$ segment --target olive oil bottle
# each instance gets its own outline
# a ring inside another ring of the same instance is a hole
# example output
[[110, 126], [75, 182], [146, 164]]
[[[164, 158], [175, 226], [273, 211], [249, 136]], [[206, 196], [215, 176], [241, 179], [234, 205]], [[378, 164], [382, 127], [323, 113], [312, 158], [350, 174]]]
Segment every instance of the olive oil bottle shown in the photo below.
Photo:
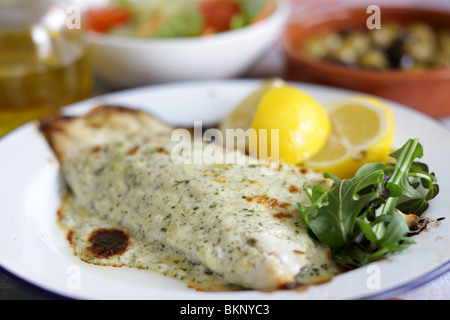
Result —
[[[25, 0], [9, 0], [6, 5], [0, 6], [0, 136], [29, 121], [41, 118], [56, 112], [63, 106], [89, 97], [92, 87], [91, 70], [82, 28], [68, 28], [65, 18], [67, 13], [62, 5], [53, 1]], [[10, 17], [20, 9], [20, 14], [14, 19]], [[34, 11], [26, 14], [27, 9]], [[38, 17], [36, 13], [42, 13]]]

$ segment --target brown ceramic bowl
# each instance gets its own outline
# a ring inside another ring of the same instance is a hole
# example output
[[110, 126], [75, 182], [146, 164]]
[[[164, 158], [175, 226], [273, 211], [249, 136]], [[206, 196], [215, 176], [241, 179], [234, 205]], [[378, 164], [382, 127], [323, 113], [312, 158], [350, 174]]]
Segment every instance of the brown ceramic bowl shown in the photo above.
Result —
[[[367, 7], [362, 7], [326, 11], [310, 12], [299, 19], [292, 20], [287, 26], [283, 41], [283, 46], [286, 57], [286, 79], [328, 85], [364, 92], [386, 98], [406, 105], [436, 118], [450, 115], [450, 68], [438, 68], [419, 71], [406, 71], [396, 70], [380, 71], [346, 67], [342, 65], [316, 60], [300, 52], [299, 47], [307, 38], [312, 37], [325, 31], [336, 31], [366, 28], [367, 19], [370, 15], [366, 13]], [[404, 23], [415, 21], [421, 21], [437, 28], [450, 28], [450, 12], [398, 7], [381, 7], [381, 29], [384, 22], [393, 21]]]

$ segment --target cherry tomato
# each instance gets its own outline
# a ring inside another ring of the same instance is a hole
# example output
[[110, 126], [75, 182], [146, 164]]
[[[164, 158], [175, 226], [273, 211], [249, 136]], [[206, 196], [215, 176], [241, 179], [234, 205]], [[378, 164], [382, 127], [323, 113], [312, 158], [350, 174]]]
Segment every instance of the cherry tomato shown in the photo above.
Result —
[[100, 32], [104, 33], [108, 31], [112, 28], [121, 24], [125, 23], [131, 19], [132, 13], [128, 10], [124, 8], [103, 8], [99, 9], [91, 9], [86, 12], [86, 20], [88, 29], [93, 31]]
[[207, 0], [200, 2], [200, 10], [205, 20], [205, 28], [210, 28], [214, 29], [218, 31], [225, 31], [230, 30], [230, 23], [233, 16], [241, 11], [240, 5], [236, 2], [228, 0]]

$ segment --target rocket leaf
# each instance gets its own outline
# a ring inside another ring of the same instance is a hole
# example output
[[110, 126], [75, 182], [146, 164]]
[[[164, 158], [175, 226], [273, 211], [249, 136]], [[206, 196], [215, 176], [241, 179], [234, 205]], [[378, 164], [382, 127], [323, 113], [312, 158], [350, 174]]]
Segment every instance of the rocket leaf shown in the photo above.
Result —
[[298, 203], [301, 217], [306, 223], [312, 235], [330, 247], [335, 261], [347, 267], [357, 267], [378, 259], [389, 253], [398, 252], [415, 242], [408, 236], [409, 228], [402, 216], [396, 210], [400, 210], [406, 214], [413, 214], [420, 215], [428, 206], [428, 202], [438, 194], [439, 190], [434, 174], [429, 174], [427, 166], [414, 160], [423, 156], [423, 147], [417, 139], [409, 139], [404, 146], [390, 155], [396, 159], [396, 164], [369, 163], [359, 169], [353, 178], [342, 180], [335, 176], [325, 173], [325, 177], [332, 178], [334, 182], [330, 190], [324, 190], [319, 187], [310, 188], [306, 183], [304, 189], [310, 197], [312, 205], [308, 207]]

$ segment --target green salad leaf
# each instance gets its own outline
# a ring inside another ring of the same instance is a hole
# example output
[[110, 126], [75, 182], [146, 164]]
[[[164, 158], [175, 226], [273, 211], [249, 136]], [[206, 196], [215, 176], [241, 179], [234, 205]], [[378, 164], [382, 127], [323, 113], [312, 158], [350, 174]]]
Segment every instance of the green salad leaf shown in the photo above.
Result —
[[419, 216], [428, 208], [428, 202], [439, 194], [439, 188], [435, 174], [429, 173], [428, 166], [415, 160], [423, 156], [423, 148], [418, 139], [409, 139], [404, 146], [390, 155], [396, 160], [396, 164], [369, 163], [359, 169], [353, 178], [342, 180], [333, 175], [325, 173], [325, 177], [333, 179], [333, 185], [328, 191], [318, 186], [311, 187], [306, 184], [303, 186], [312, 203], [310, 207], [299, 203], [298, 207], [301, 217], [307, 225], [311, 235], [331, 248], [333, 259], [338, 263], [349, 268], [358, 267], [379, 259], [390, 253], [401, 251], [415, 242], [410, 236], [411, 231], [402, 214], [411, 214]]

